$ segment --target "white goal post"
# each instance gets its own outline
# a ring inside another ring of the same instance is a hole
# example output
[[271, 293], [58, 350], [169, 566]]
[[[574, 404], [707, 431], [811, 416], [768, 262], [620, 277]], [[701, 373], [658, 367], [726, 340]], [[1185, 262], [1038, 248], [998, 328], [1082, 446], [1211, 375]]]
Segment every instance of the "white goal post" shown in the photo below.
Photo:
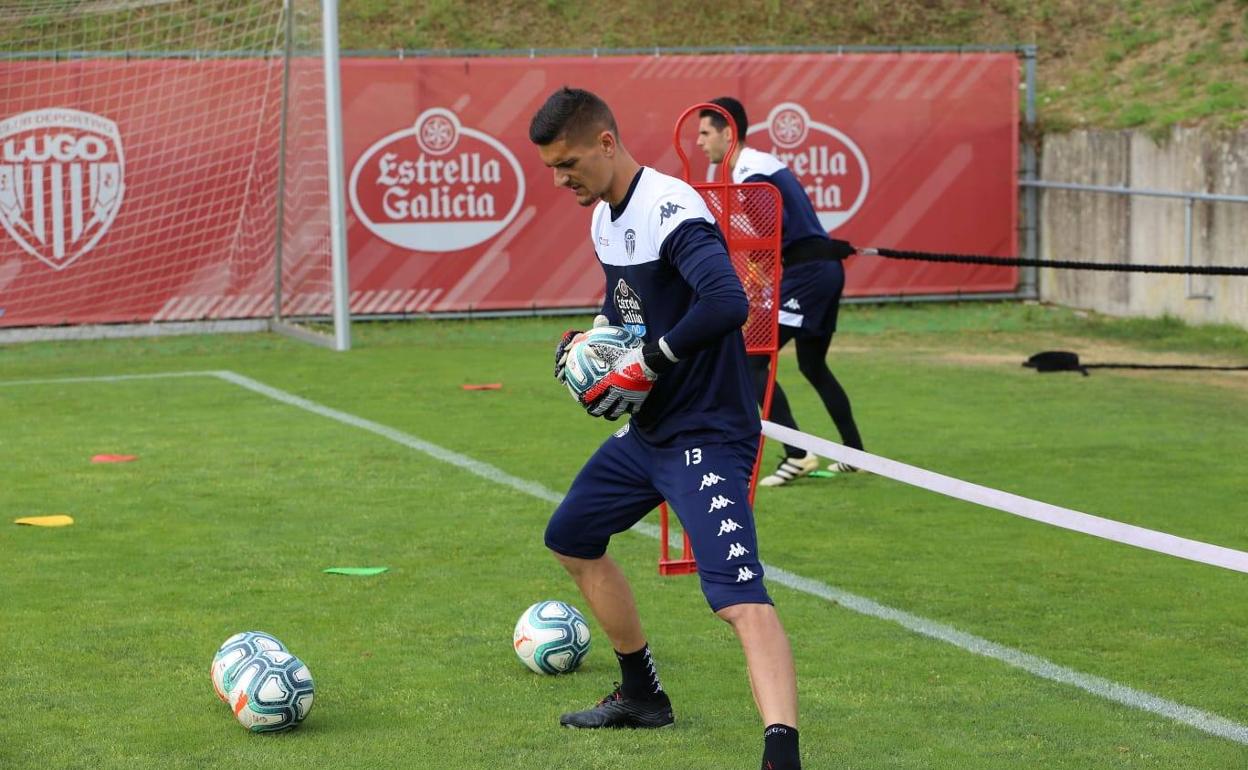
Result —
[[[336, 0], [12, 0], [0, 5], [0, 342], [170, 333], [240, 331], [271, 328], [339, 350], [350, 348]], [[332, 334], [315, 331], [299, 321], [332, 318]]]

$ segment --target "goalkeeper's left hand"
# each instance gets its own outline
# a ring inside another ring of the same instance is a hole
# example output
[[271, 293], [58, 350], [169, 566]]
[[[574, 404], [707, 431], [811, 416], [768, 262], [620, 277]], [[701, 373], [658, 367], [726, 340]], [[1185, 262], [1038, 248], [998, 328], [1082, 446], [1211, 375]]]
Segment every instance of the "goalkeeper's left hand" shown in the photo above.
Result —
[[582, 396], [581, 402], [591, 416], [600, 416], [613, 421], [625, 413], [634, 414], [639, 411], [659, 374], [671, 368], [677, 361], [661, 340], [629, 351], [618, 360], [612, 370]]
[[[568, 354], [571, 346], [582, 339], [586, 332], [579, 330], [569, 330], [565, 332], [557, 346], [555, 353], [555, 366], [554, 375], [557, 380], [564, 382], [564, 375], [566, 367]], [[605, 315], [599, 314], [593, 320], [592, 327], [597, 328], [609, 325], [609, 320]]]

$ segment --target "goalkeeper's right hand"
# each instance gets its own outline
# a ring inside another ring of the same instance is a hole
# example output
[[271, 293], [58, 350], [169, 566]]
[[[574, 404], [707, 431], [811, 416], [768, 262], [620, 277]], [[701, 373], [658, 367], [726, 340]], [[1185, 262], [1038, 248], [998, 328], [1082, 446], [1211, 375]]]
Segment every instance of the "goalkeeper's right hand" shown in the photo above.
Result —
[[[555, 366], [554, 375], [557, 380], [564, 383], [564, 372], [566, 367], [568, 352], [571, 346], [583, 336], [585, 332], [578, 330], [568, 330], [563, 335], [555, 350]], [[605, 315], [599, 314], [593, 320], [592, 327], [596, 328], [608, 325], [609, 321]]]

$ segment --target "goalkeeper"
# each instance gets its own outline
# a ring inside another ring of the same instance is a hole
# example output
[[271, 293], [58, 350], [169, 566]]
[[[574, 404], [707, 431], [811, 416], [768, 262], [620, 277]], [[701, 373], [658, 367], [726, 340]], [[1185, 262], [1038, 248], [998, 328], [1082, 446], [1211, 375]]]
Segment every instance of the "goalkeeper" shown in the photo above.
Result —
[[[665, 499], [672, 505], [693, 545], [703, 592], [713, 612], [730, 624], [743, 647], [754, 697], [764, 725], [763, 768], [779, 770], [799, 769], [796, 680], [789, 641], [764, 584], [748, 490], [760, 428], [741, 330], [748, 311], [746, 296], [730, 262], [723, 238], [701, 197], [686, 183], [638, 164], [623, 146], [610, 108], [591, 92], [566, 87], [552, 94], [532, 118], [529, 135], [558, 187], [569, 189], [580, 206], [594, 206], [590, 237], [607, 279], [603, 314], [596, 322], [623, 326], [646, 340], [643, 346], [625, 354], [581, 401], [591, 415], [614, 419], [628, 413], [632, 417], [589, 458], [549, 521], [544, 541], [574, 579], [613, 646], [622, 672], [620, 684], [593, 708], [561, 716], [561, 725], [582, 728], [656, 728], [674, 722], [671, 701], [661, 685], [627, 578], [605, 551], [612, 536], [633, 526]], [[578, 332], [569, 331], [556, 349], [556, 376], [562, 378], [567, 350]]]
[[[731, 126], [717, 110], [701, 110], [698, 143], [713, 164], [727, 162], [734, 183], [764, 182], [778, 189], [782, 200], [782, 257], [783, 271], [779, 317], [779, 347], [794, 339], [799, 369], [818, 394], [846, 446], [860, 450], [864, 448], [846, 392], [828, 367], [826, 357], [835, 329], [845, 278], [843, 259], [856, 251], [848, 242], [829, 238], [800, 182], [780, 159], [745, 145], [748, 121], [743, 105], [731, 96], [710, 100], [733, 117]], [[780, 486], [819, 468], [819, 458], [801, 448], [785, 445], [785, 454], [775, 471], [758, 482], [763, 486]], [[770, 418], [773, 422], [797, 430], [797, 425], [783, 389], [775, 382]], [[763, 403], [770, 358], [755, 355], [750, 362], [755, 378], [758, 403]], [[855, 467], [836, 461], [828, 469], [837, 472], [854, 472]], [[724, 159], [735, 135], [736, 145], [732, 158]]]

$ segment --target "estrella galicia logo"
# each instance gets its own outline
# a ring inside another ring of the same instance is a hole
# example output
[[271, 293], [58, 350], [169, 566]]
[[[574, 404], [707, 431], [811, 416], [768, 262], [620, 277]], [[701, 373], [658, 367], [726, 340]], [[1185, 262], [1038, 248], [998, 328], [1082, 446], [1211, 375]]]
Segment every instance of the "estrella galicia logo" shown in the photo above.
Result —
[[673, 202], [666, 202], [660, 209], [660, 224], [667, 220], [666, 219], [675, 214], [677, 210], [682, 210], [684, 207]]
[[636, 243], [636, 231], [630, 228], [626, 230], [624, 238], [626, 254], [629, 259], [632, 259], [634, 255]]
[[646, 327], [644, 319], [644, 313], [640, 299], [628, 284], [621, 277], [618, 281], [614, 291], [613, 300], [621, 319], [624, 328], [640, 337], [644, 337], [646, 333]]
[[769, 152], [787, 165], [798, 179], [814, 205], [819, 221], [829, 231], [834, 231], [855, 215], [862, 207], [870, 189], [870, 169], [865, 155], [851, 137], [831, 125], [813, 120], [804, 107], [798, 103], [786, 102], [774, 106], [764, 123], [751, 126], [747, 134], [765, 134], [771, 143]]
[[455, 111], [433, 106], [420, 114], [413, 125], [401, 128], [375, 141], [356, 161], [348, 186], [352, 209], [359, 222], [377, 238], [404, 249], [421, 252], [449, 252], [470, 248], [496, 237], [515, 220], [525, 198], [525, 176], [513, 152], [495, 136], [462, 125]]
[[[757, 146], [775, 157], [789, 167], [812, 202], [819, 220], [825, 229], [831, 232], [843, 225], [862, 209], [870, 189], [871, 174], [866, 155], [850, 136], [831, 125], [814, 119], [801, 104], [785, 101], [773, 107], [765, 121], [751, 125], [747, 132], [750, 138], [758, 141]], [[707, 168], [706, 182], [716, 181], [718, 166], [712, 165]], [[745, 178], [752, 170], [742, 166], [735, 172]]]

